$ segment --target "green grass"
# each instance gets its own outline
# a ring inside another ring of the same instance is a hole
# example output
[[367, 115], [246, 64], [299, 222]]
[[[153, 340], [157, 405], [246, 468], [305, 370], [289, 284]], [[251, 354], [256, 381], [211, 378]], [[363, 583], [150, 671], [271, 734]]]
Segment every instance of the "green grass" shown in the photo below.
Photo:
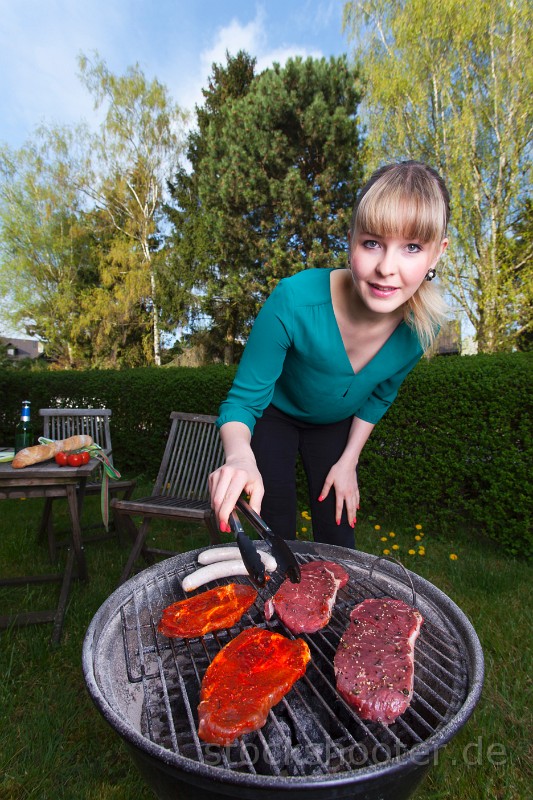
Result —
[[[531, 796], [533, 773], [528, 750], [531, 728], [531, 624], [533, 602], [530, 565], [502, 555], [493, 545], [459, 530], [453, 541], [440, 540], [419, 520], [391, 523], [363, 515], [356, 525], [357, 549], [379, 555], [387, 548], [405, 564], [446, 592], [469, 616], [482, 642], [487, 667], [484, 692], [471, 720], [441, 753], [415, 797], [419, 800], [523, 800]], [[50, 643], [51, 624], [0, 631], [0, 800], [44, 799], [57, 800], [147, 800], [154, 797], [136, 771], [119, 738], [93, 707], [85, 687], [81, 665], [81, 648], [85, 631], [96, 611], [114, 589], [127, 556], [127, 547], [115, 540], [86, 546], [90, 579], [87, 583], [73, 582], [61, 645], [55, 649]], [[42, 502], [12, 500], [1, 503], [0, 572], [2, 576], [50, 570], [45, 544], [34, 541]], [[37, 588], [0, 590], [0, 613], [8, 613], [16, 608], [48, 608], [58, 597], [58, 585]], [[160, 526], [154, 528], [154, 538], [183, 551], [209, 543], [206, 532], [200, 526]], [[84, 519], [98, 520], [98, 499], [87, 499]], [[311, 534], [300, 529], [310, 525], [302, 518], [299, 534], [304, 539]], [[415, 530], [415, 523], [422, 523], [422, 532]], [[421, 543], [426, 554], [418, 554]]]

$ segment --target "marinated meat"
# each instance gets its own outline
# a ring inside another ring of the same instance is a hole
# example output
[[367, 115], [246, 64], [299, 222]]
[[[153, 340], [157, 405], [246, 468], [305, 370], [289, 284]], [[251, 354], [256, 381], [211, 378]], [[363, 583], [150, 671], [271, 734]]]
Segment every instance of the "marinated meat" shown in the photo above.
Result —
[[257, 596], [257, 591], [248, 585], [230, 583], [177, 602], [165, 608], [158, 626], [158, 631], [168, 637], [192, 638], [201, 636], [212, 631], [230, 627], [236, 623], [254, 602]]
[[301, 566], [301, 580], [299, 584], [293, 584], [288, 579], [284, 581], [274, 596], [265, 603], [265, 616], [269, 621], [275, 613], [292, 633], [313, 633], [324, 627], [330, 620], [338, 589], [345, 585], [350, 577], [340, 565], [330, 561], [312, 561]]
[[291, 640], [279, 634], [259, 628], [248, 628], [227, 644], [215, 657], [206, 672], [201, 685], [200, 702], [198, 707], [199, 723], [198, 734], [203, 741], [224, 746], [230, 744], [238, 736], [261, 728], [265, 723], [269, 710], [280, 701], [298, 679], [305, 673], [310, 654], [307, 644], [301, 639]]
[[355, 709], [363, 720], [376, 721], [389, 725], [408, 708], [413, 694], [414, 672], [414, 647], [423, 619], [420, 613], [400, 600], [382, 598], [365, 600], [354, 608], [350, 615], [350, 623], [340, 641], [334, 660], [334, 667], [339, 694]]

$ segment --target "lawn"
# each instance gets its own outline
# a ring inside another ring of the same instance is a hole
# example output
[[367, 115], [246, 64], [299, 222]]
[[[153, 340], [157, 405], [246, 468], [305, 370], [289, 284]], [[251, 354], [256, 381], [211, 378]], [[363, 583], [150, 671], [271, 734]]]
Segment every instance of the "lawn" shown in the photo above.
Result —
[[[441, 752], [416, 796], [417, 800], [525, 800], [530, 797], [533, 778], [531, 755], [531, 608], [533, 603], [531, 565], [505, 556], [484, 539], [459, 530], [452, 541], [439, 539], [421, 519], [386, 521], [371, 513], [362, 513], [356, 527], [358, 549], [378, 555], [386, 550], [447, 594], [467, 613], [480, 638], [485, 654], [486, 676], [482, 698], [469, 722]], [[61, 645], [55, 649], [50, 643], [51, 625], [40, 625], [0, 632], [0, 800], [147, 800], [154, 796], [143, 783], [117, 735], [94, 708], [86, 691], [81, 668], [81, 649], [85, 631], [95, 612], [116, 586], [128, 548], [116, 539], [86, 546], [90, 581], [73, 583]], [[41, 500], [2, 502], [2, 536], [0, 542], [0, 574], [4, 576], [49, 569], [45, 544], [34, 542], [41, 506]], [[0, 590], [0, 613], [9, 613], [13, 606], [43, 609], [54, 602], [59, 587], [53, 585], [42, 588]], [[208, 543], [207, 533], [200, 526], [160, 526], [154, 528], [154, 537], [182, 552]], [[84, 520], [98, 519], [98, 498], [86, 500]], [[310, 537], [310, 524], [303, 514], [299, 528], [301, 538]], [[66, 519], [62, 511], [57, 514], [58, 526]]]

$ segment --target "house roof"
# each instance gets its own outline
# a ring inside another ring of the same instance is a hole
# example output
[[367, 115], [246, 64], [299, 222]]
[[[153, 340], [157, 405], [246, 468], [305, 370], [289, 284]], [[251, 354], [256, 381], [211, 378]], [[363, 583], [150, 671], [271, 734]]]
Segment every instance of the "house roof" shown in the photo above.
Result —
[[14, 354], [12, 357], [17, 360], [25, 358], [36, 358], [42, 354], [43, 348], [42, 344], [39, 340], [31, 339], [17, 338], [0, 336], [0, 343], [14, 349]]

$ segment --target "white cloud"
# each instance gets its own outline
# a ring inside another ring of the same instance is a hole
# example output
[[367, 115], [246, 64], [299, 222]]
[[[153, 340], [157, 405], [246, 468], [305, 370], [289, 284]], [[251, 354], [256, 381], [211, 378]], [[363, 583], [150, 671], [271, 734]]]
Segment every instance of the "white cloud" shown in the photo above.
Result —
[[264, 14], [262, 10], [258, 10], [256, 17], [252, 22], [244, 25], [234, 18], [229, 24], [221, 28], [216, 32], [212, 46], [202, 52], [201, 57], [202, 68], [208, 74], [213, 63], [226, 63], [226, 50], [233, 56], [240, 50], [244, 50], [252, 55], [262, 51], [266, 45], [267, 38], [264, 26]]
[[320, 50], [310, 49], [303, 46], [287, 44], [281, 47], [272, 47], [269, 40], [265, 14], [260, 6], [253, 21], [243, 24], [236, 18], [216, 30], [210, 43], [200, 54], [200, 62], [198, 70], [194, 76], [180, 87], [179, 101], [182, 106], [192, 111], [195, 104], [201, 105], [203, 101], [202, 88], [205, 88], [214, 63], [225, 65], [227, 52], [234, 57], [241, 49], [257, 59], [256, 72], [260, 72], [272, 66], [275, 62], [284, 65], [289, 58], [299, 56], [305, 58], [309, 56], [320, 58], [323, 54]]
[[[78, 77], [77, 57], [80, 51], [90, 56], [96, 49], [114, 74], [119, 74], [138, 61], [148, 80], [156, 76], [168, 88], [170, 96], [184, 109], [193, 112], [195, 105], [203, 104], [202, 88], [206, 87], [213, 63], [226, 65], [226, 51], [234, 56], [241, 49], [256, 58], [258, 72], [296, 55], [319, 57], [328, 21], [338, 0], [260, 0], [255, 8], [243, 0], [232, 0], [226, 4], [216, 0], [160, 0], [155, 4], [147, 0], [0, 0], [0, 72], [2, 79], [0, 90], [0, 139], [19, 146], [41, 122], [70, 125], [84, 120], [95, 122], [93, 99]], [[280, 16], [280, 7], [287, 12]], [[324, 34], [317, 38], [317, 29]], [[317, 24], [317, 14], [323, 21]]]

